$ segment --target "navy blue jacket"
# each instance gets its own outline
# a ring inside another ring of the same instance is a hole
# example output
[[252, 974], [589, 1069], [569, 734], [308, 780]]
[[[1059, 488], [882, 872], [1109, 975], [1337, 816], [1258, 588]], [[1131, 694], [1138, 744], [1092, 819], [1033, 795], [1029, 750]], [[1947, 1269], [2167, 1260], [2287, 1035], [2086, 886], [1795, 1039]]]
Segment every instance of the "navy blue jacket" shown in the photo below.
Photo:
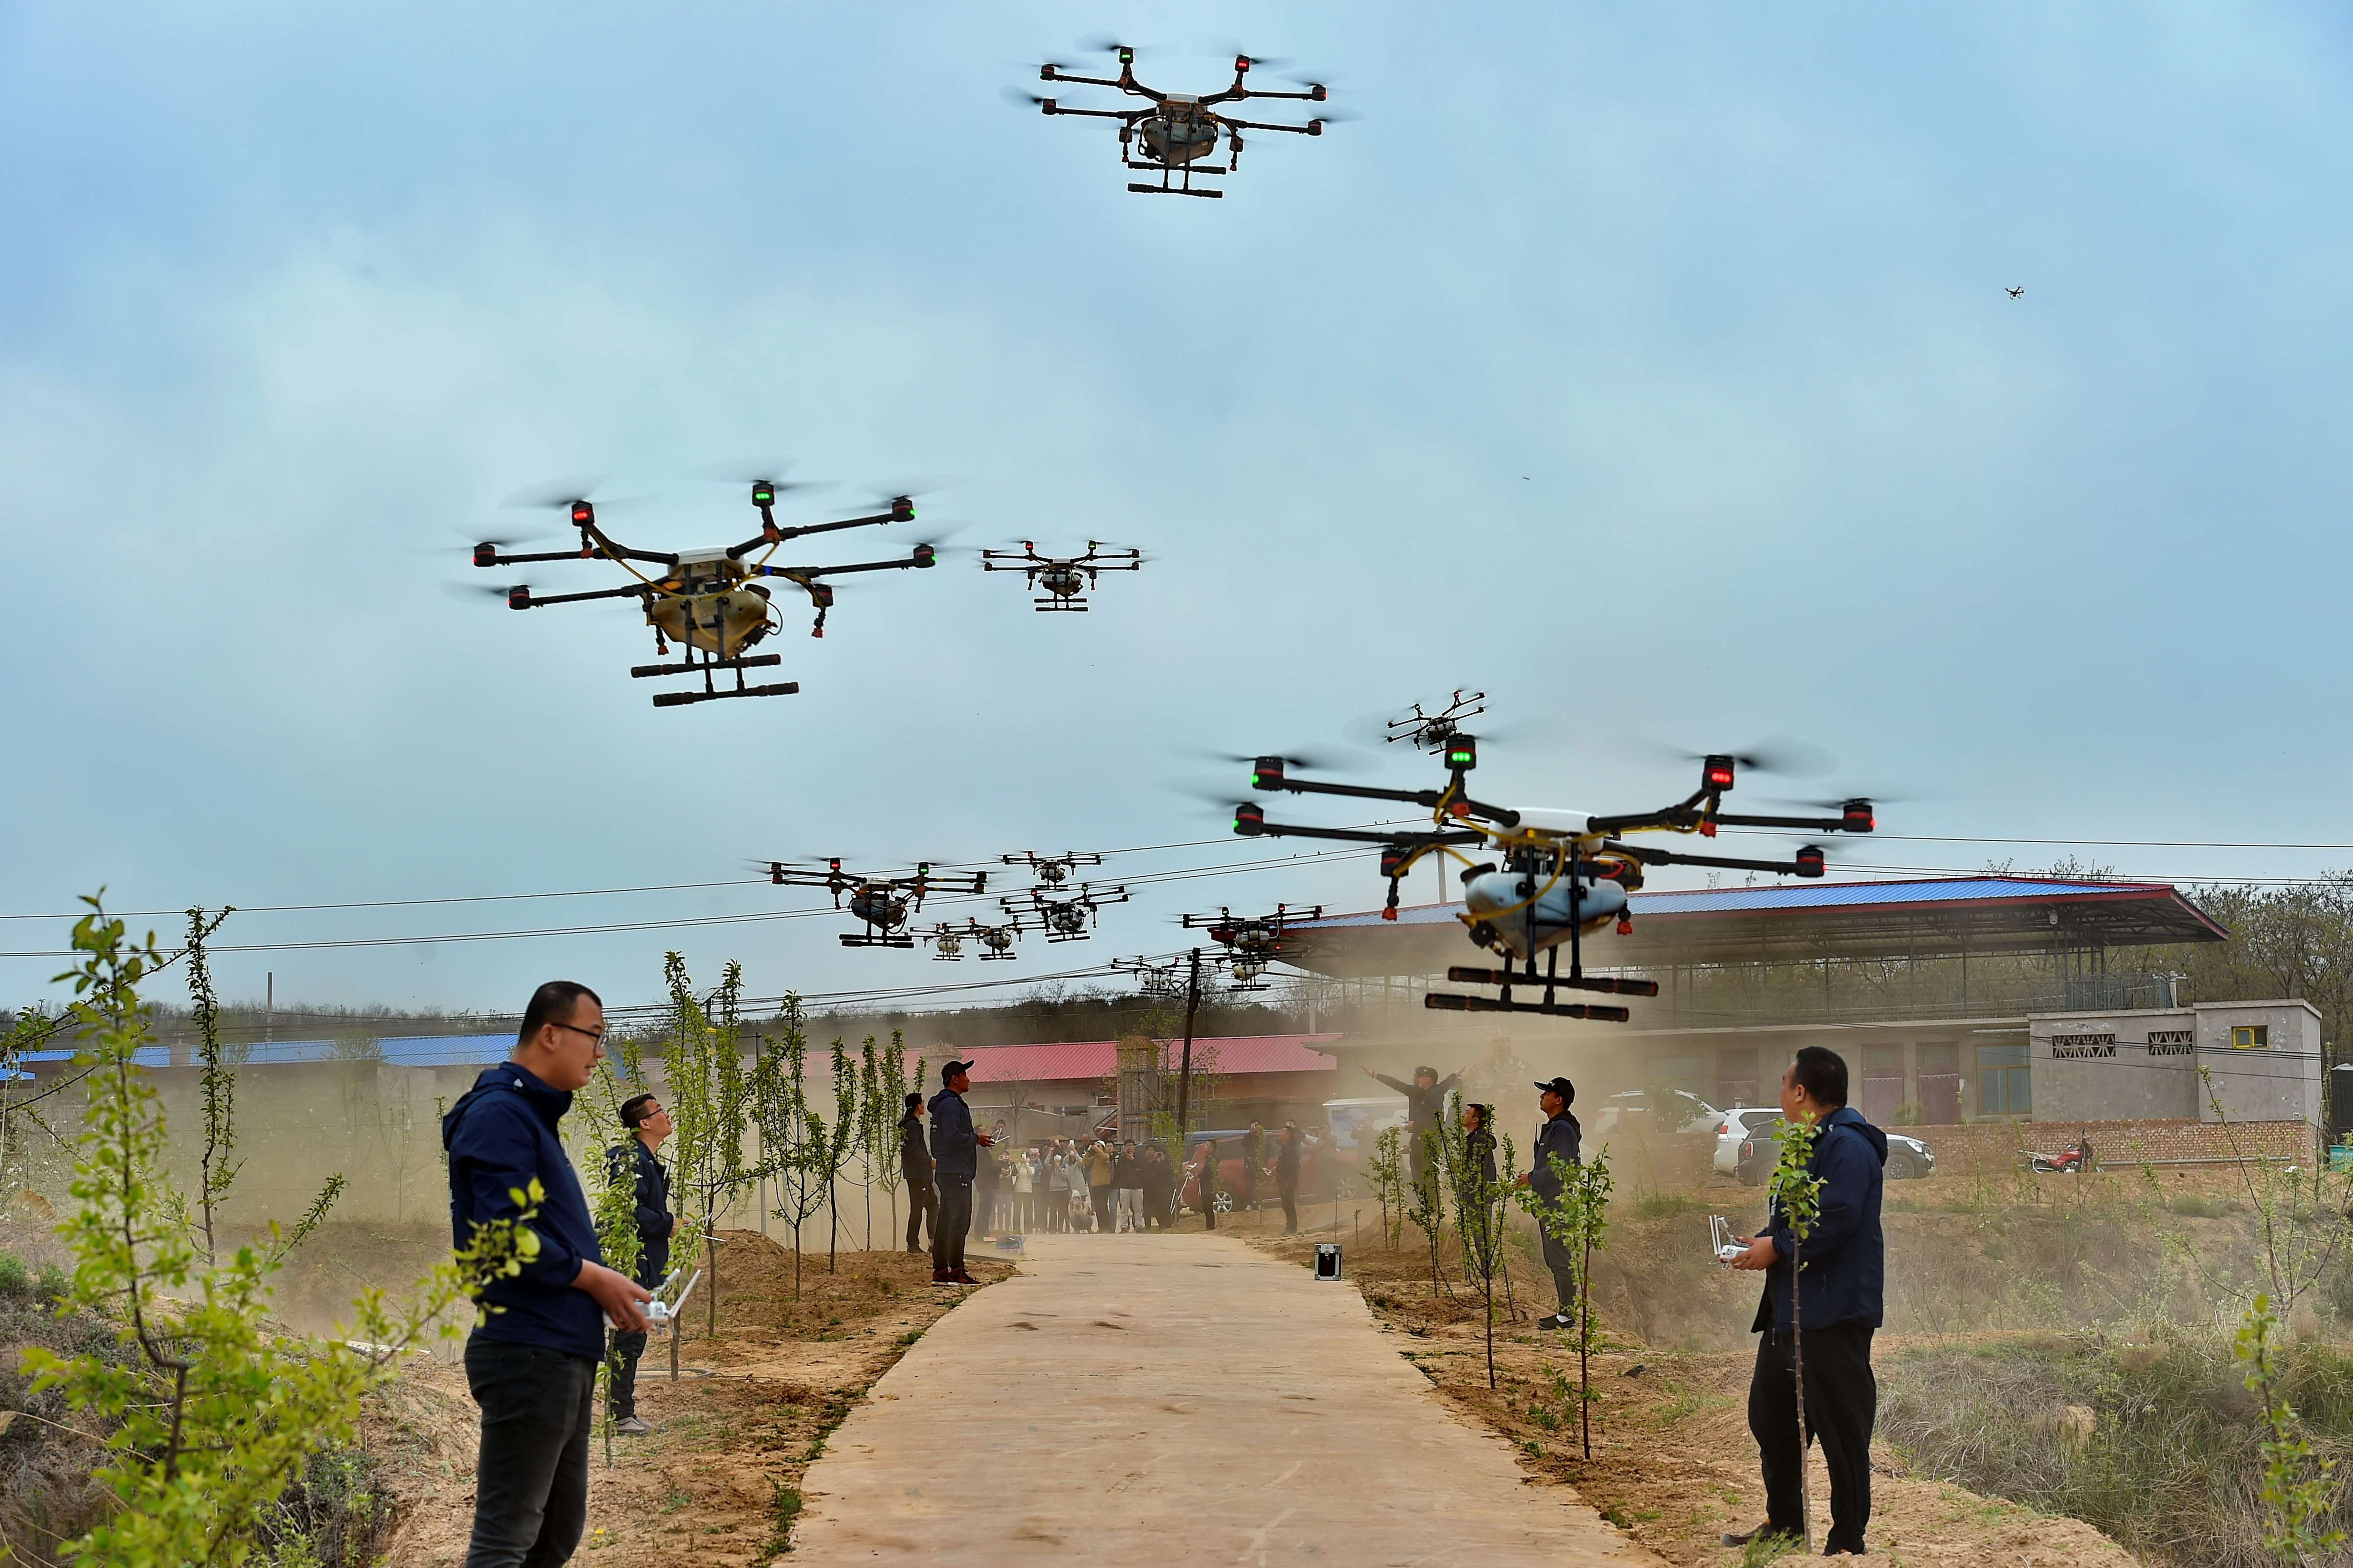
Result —
[[[1887, 1137], [1851, 1107], [1841, 1107], [1823, 1119], [1809, 1165], [1809, 1173], [1823, 1177], [1816, 1224], [1803, 1245], [1799, 1329], [1809, 1330], [1854, 1322], [1880, 1327], [1883, 1317], [1884, 1245], [1880, 1215]], [[1769, 1269], [1752, 1331], [1787, 1331], [1792, 1325], [1791, 1258], [1800, 1252], [1776, 1205], [1763, 1235], [1772, 1237], [1780, 1259]]]
[[676, 1216], [671, 1213], [669, 1173], [641, 1138], [634, 1137], [607, 1152], [610, 1180], [617, 1181], [633, 1173], [635, 1220], [639, 1246], [636, 1280], [649, 1289], [657, 1288], [669, 1272], [670, 1245], [676, 1227]]
[[558, 1124], [574, 1100], [511, 1061], [486, 1069], [442, 1119], [450, 1186], [453, 1246], [466, 1246], [476, 1224], [512, 1218], [520, 1212], [509, 1191], [523, 1189], [536, 1176], [545, 1194], [530, 1228], [539, 1237], [539, 1254], [514, 1278], [493, 1280], [479, 1298], [494, 1310], [475, 1333], [487, 1340], [541, 1346], [596, 1362], [604, 1355], [605, 1321], [602, 1310], [586, 1292], [570, 1288], [585, 1261], [603, 1262], [596, 1230], [581, 1184], [558, 1140]]
[[973, 1179], [976, 1173], [977, 1138], [969, 1110], [962, 1096], [951, 1089], [943, 1089], [928, 1102], [932, 1119], [931, 1149], [936, 1174]]
[[1546, 1201], [1558, 1201], [1563, 1189], [1561, 1182], [1552, 1170], [1549, 1156], [1557, 1155], [1561, 1161], [1573, 1165], [1581, 1163], [1581, 1126], [1575, 1115], [1565, 1109], [1558, 1116], [1548, 1119], [1537, 1131], [1532, 1154], [1529, 1186]]

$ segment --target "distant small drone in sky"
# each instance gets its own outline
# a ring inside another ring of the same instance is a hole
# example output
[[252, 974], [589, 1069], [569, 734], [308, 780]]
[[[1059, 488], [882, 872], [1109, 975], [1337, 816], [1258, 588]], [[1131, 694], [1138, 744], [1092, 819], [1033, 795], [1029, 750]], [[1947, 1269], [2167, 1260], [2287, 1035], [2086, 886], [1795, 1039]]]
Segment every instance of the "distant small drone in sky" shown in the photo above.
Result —
[[1044, 931], [1050, 942], [1084, 940], [1091, 936], [1101, 907], [1126, 901], [1130, 896], [1124, 886], [1096, 887], [1082, 882], [1072, 893], [1058, 896], [1042, 888], [1033, 889], [1025, 896], [999, 900], [1018, 931]]
[[1085, 553], [1067, 558], [1041, 556], [1031, 541], [1021, 541], [1022, 552], [985, 550], [981, 552], [983, 571], [1019, 571], [1025, 573], [1031, 589], [1044, 591], [1032, 604], [1039, 612], [1062, 611], [1082, 612], [1090, 608], [1082, 595], [1096, 586], [1099, 571], [1139, 571], [1143, 561], [1142, 552], [1134, 549], [1107, 549], [1098, 541], [1089, 540]]
[[2008, 296], [2014, 300], [2021, 298], [2026, 290], [2024, 286], [2007, 286], [2005, 291]]
[[934, 961], [961, 962], [966, 941], [978, 943], [982, 961], [1011, 961], [1018, 956], [1014, 950], [1018, 930], [1014, 924], [985, 925], [969, 917], [961, 929], [944, 921], [922, 938], [933, 947]]
[[1103, 862], [1102, 854], [1073, 852], [1044, 856], [1032, 852], [1002, 855], [1001, 861], [1008, 865], [1027, 865], [1031, 868], [1039, 883], [1049, 888], [1058, 887], [1067, 879], [1074, 867], [1099, 866]]
[[[1123, 161], [1127, 169], [1159, 174], [1159, 184], [1130, 183], [1129, 192], [1184, 195], [1216, 199], [1226, 195], [1221, 188], [1194, 186], [1194, 176], [1221, 175], [1237, 171], [1245, 129], [1321, 136], [1327, 121], [1343, 117], [1330, 110], [1303, 125], [1251, 121], [1219, 113], [1214, 106], [1252, 99], [1324, 102], [1328, 95], [1325, 84], [1307, 81], [1300, 91], [1257, 90], [1245, 86], [1245, 77], [1254, 67], [1279, 63], [1245, 55], [1235, 56], [1233, 83], [1218, 92], [1204, 95], [1161, 92], [1139, 83], [1132, 70], [1135, 48], [1110, 40], [1095, 40], [1081, 47], [1114, 54], [1121, 68], [1114, 79], [1070, 74], [1071, 67], [1050, 61], [1039, 68], [1040, 80], [1111, 88], [1148, 100], [1146, 107], [1127, 111], [1064, 107], [1057, 99], [1017, 94], [1046, 113], [1117, 120]], [[1215, 154], [1221, 132], [1227, 140], [1230, 156], [1224, 171], [1199, 163]], [[1176, 174], [1184, 176], [1181, 184], [1169, 183]]]

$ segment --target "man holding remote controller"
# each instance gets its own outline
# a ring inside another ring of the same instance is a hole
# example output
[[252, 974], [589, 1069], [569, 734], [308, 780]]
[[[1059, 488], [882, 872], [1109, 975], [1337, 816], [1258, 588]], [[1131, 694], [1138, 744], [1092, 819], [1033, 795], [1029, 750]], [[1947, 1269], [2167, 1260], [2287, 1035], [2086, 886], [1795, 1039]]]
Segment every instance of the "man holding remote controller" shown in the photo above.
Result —
[[[645, 1092], [625, 1100], [619, 1108], [619, 1119], [631, 1139], [607, 1152], [611, 1181], [631, 1180], [639, 1252], [634, 1279], [649, 1290], [658, 1289], [669, 1271], [670, 1242], [676, 1228], [676, 1215], [670, 1212], [670, 1173], [658, 1158], [659, 1146], [674, 1131], [671, 1118], [656, 1095]], [[638, 1365], [647, 1345], [647, 1333], [615, 1331], [610, 1342], [616, 1363], [608, 1392], [608, 1406], [617, 1433], [633, 1436], [649, 1434], [653, 1428], [636, 1413], [635, 1384]]]
[[[1768, 1274], [1752, 1330], [1761, 1334], [1747, 1407], [1767, 1496], [1767, 1521], [1746, 1533], [1722, 1537], [1726, 1546], [1744, 1546], [1757, 1536], [1801, 1534], [1803, 1453], [1798, 1424], [1796, 1359], [1801, 1338], [1807, 1434], [1820, 1438], [1831, 1482], [1831, 1522], [1824, 1554], [1862, 1554], [1870, 1507], [1869, 1449], [1875, 1417], [1876, 1390], [1870, 1357], [1873, 1335], [1883, 1320], [1884, 1251], [1880, 1209], [1887, 1138], [1848, 1105], [1849, 1072], [1843, 1058], [1823, 1047], [1799, 1048], [1781, 1079], [1780, 1105], [1785, 1122], [1812, 1121], [1820, 1129], [1807, 1169], [1821, 1180], [1816, 1223], [1801, 1246], [1793, 1239], [1776, 1203], [1767, 1226], [1757, 1237], [1736, 1238], [1746, 1249], [1731, 1259], [1732, 1268]], [[1802, 1260], [1802, 1278], [1790, 1265]]]

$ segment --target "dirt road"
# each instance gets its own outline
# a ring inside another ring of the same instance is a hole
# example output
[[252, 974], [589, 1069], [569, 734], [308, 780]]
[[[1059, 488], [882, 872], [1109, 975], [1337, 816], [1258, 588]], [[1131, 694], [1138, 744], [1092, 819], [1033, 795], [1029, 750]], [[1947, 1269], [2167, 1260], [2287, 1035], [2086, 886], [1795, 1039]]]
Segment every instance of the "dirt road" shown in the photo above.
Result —
[[1260, 1565], [1312, 1559], [1349, 1564], [1628, 1565], [1657, 1563], [1565, 1489], [1530, 1487], [1507, 1445], [1451, 1413], [1377, 1329], [1361, 1298], [1221, 1236], [1033, 1236], [1019, 1275], [982, 1292], [932, 1328], [836, 1433], [802, 1483], [807, 1507], [795, 1532], [795, 1561], [813, 1564], [955, 1562], [972, 1568], [1088, 1560]]

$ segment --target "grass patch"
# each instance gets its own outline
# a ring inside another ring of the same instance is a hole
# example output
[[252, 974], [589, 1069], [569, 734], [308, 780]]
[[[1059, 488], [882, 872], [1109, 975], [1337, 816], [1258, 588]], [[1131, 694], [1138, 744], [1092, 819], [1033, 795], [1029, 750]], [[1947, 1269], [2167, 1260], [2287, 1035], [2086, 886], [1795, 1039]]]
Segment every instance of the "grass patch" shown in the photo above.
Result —
[[[1880, 1429], [1916, 1471], [2045, 1513], [2068, 1515], [2092, 1523], [2139, 1556], [2171, 1568], [2263, 1568], [2274, 1562], [2263, 1541], [2261, 1424], [2226, 1332], [2172, 1330], [2160, 1339], [2118, 1346], [2049, 1334], [1962, 1349], [1921, 1350], [1896, 1356], [1886, 1368]], [[2353, 1355], [2323, 1342], [2288, 1345], [2282, 1363], [2284, 1392], [2299, 1413], [2321, 1458], [2339, 1462], [2327, 1522], [2353, 1528], [2353, 1501], [2346, 1490], [2353, 1457]]]

